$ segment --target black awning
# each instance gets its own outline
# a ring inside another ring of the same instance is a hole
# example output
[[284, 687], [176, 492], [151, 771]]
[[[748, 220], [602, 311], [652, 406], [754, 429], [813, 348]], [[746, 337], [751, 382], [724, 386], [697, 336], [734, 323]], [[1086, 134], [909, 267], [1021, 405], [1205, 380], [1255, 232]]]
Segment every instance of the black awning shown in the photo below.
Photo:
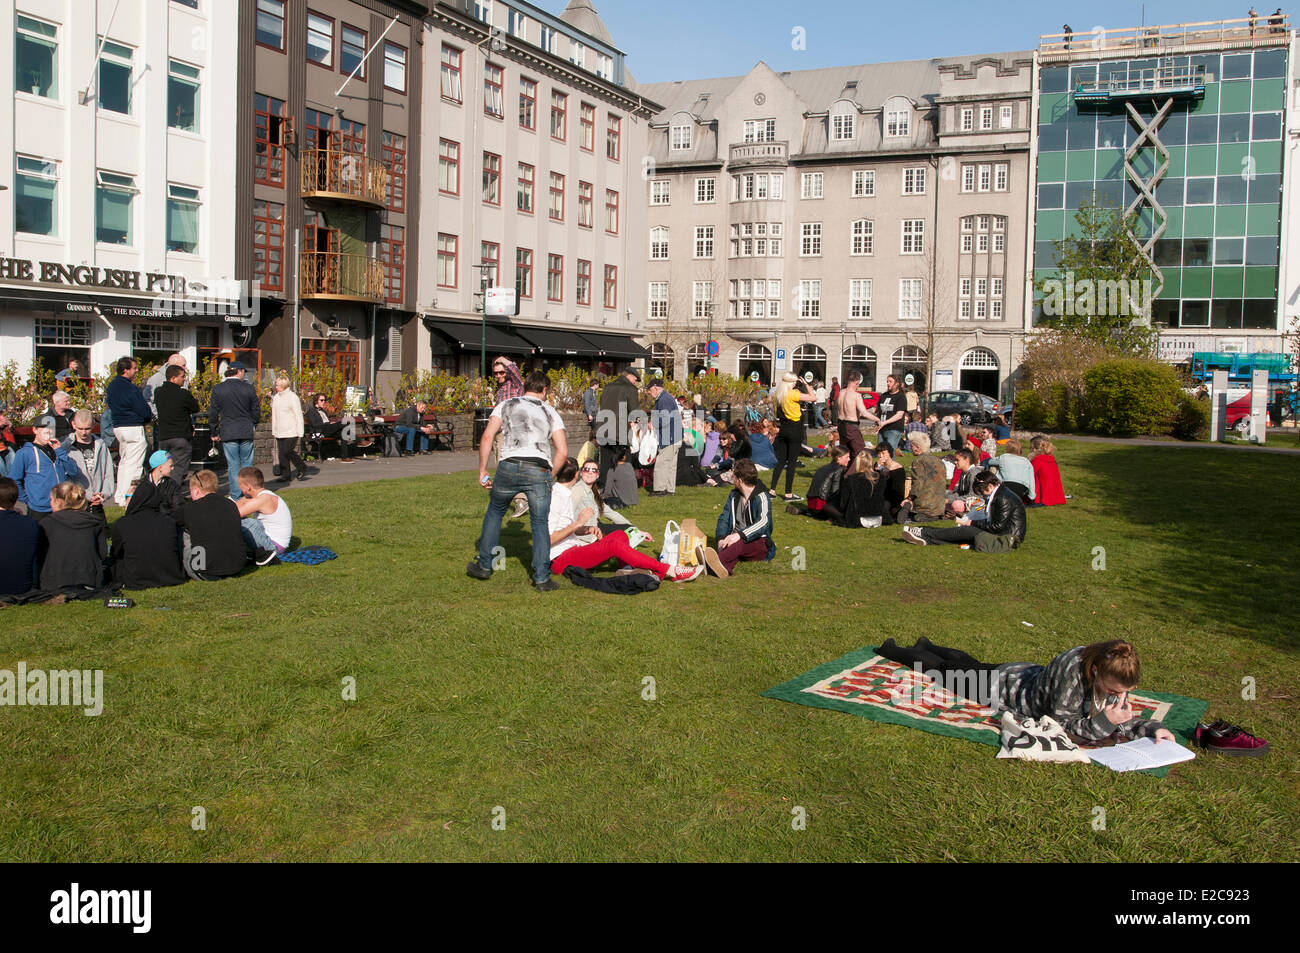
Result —
[[537, 348], [538, 353], [547, 357], [572, 356], [596, 356], [600, 352], [585, 337], [574, 332], [523, 326], [516, 326], [514, 331]]
[[476, 352], [480, 350], [484, 339], [489, 354], [497, 353], [531, 355], [535, 349], [532, 344], [515, 334], [512, 330], [490, 322], [485, 325], [475, 322], [452, 321], [425, 317], [425, 323], [430, 329], [441, 334], [455, 346], [465, 351]]
[[580, 335], [588, 340], [600, 356], [623, 359], [636, 360], [650, 357], [650, 351], [637, 343], [629, 336], [613, 334], [584, 331]]
[[170, 298], [135, 298], [111, 295], [80, 294], [56, 290], [46, 291], [35, 289], [0, 287], [0, 307], [93, 317], [97, 308], [106, 319], [123, 318], [140, 318], [158, 321], [201, 321], [201, 316], [185, 313], [182, 298], [178, 309], [166, 305], [179, 303]]

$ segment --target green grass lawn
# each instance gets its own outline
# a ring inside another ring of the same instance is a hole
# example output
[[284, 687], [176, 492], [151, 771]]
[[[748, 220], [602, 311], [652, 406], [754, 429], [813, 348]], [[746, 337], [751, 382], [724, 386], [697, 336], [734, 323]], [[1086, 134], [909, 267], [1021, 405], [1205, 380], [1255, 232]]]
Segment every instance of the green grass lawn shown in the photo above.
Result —
[[[508, 568], [486, 583], [464, 576], [487, 500], [471, 473], [286, 492], [303, 542], [329, 545], [341, 558], [319, 567], [278, 565], [236, 580], [135, 593], [131, 611], [86, 604], [4, 609], [0, 667], [104, 669], [104, 714], [93, 718], [65, 708], [0, 708], [5, 770], [0, 775], [0, 860], [808, 860], [1297, 861], [1299, 681], [1293, 618], [1300, 457], [1062, 442], [1059, 453], [1070, 505], [1030, 511], [1027, 545], [1006, 557], [900, 544], [898, 528], [851, 532], [776, 512], [777, 560], [633, 598], [600, 595], [568, 585], [547, 595], [528, 588], [526, 518], [507, 525]], [[1210, 716], [1241, 723], [1268, 739], [1273, 750], [1263, 760], [1200, 756], [1161, 780], [1088, 766], [997, 761], [991, 747], [760, 697], [765, 689], [865, 644], [924, 635], [994, 661], [1041, 660], [1079, 643], [1129, 637], [1143, 656], [1143, 688], [1207, 698]], [[630, 511], [657, 538], [666, 519], [693, 516], [711, 532], [723, 492], [699, 487]], [[792, 571], [792, 546], [806, 547], [806, 571]], [[192, 807], [206, 809], [207, 830], [191, 829]], [[792, 830], [793, 807], [806, 809], [806, 830]], [[356, 701], [342, 699], [344, 677], [356, 678]], [[1254, 677], [1257, 699], [1242, 700], [1243, 677]], [[644, 677], [655, 678], [657, 700], [642, 700]], [[1094, 830], [1095, 806], [1106, 809], [1106, 830]], [[1096, 546], [1105, 547], [1105, 571], [1093, 570]], [[505, 830], [491, 826], [495, 807], [504, 808]]]

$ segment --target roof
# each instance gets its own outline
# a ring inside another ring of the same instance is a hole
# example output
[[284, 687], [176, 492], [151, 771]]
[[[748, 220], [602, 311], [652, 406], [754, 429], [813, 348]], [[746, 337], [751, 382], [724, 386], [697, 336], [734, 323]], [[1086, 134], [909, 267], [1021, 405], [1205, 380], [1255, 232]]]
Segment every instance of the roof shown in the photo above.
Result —
[[570, 0], [565, 9], [560, 15], [560, 19], [577, 29], [606, 44], [614, 46], [612, 37], [590, 0]]

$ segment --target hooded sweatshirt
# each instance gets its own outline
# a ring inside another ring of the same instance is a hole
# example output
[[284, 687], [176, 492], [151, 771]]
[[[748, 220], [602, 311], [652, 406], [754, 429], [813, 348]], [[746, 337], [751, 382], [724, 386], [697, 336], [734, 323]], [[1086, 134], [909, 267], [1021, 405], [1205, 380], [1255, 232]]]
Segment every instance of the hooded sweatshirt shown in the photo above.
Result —
[[19, 490], [19, 500], [31, 510], [42, 513], [50, 513], [50, 491], [59, 483], [71, 480], [77, 482], [73, 476], [80, 472], [68, 458], [66, 449], [61, 445], [53, 442], [46, 447], [54, 452], [53, 460], [40, 448], [33, 443], [26, 444], [16, 452], [9, 476], [17, 483]]
[[180, 562], [177, 527], [174, 519], [161, 513], [162, 494], [152, 482], [146, 479], [139, 484], [132, 496], [125, 514], [113, 527], [112, 557], [114, 561], [114, 579], [128, 589], [141, 589], [180, 584], [187, 579]]
[[103, 516], [83, 510], [68, 509], [54, 512], [41, 523], [42, 543], [44, 556], [40, 577], [40, 589], [53, 592], [68, 586], [92, 588], [99, 588], [103, 582], [106, 547], [106, 526]]
[[115, 492], [115, 466], [108, 448], [102, 439], [92, 436], [92, 442], [89, 449], [85, 451], [78, 445], [75, 434], [65, 439], [62, 444], [72, 466], [69, 470], [70, 479], [85, 488], [88, 494], [96, 492], [101, 493], [105, 499], [111, 499]]

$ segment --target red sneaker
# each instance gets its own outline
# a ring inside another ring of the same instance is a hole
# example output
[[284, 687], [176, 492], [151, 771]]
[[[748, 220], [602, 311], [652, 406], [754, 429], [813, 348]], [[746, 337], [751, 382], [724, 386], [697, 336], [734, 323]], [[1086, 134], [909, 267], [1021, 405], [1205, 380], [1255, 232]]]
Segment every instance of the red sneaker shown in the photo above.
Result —
[[1251, 734], [1238, 726], [1220, 720], [1210, 724], [1198, 724], [1195, 733], [1195, 742], [1206, 750], [1228, 755], [1254, 757], [1265, 755], [1268, 750], [1268, 742]]

